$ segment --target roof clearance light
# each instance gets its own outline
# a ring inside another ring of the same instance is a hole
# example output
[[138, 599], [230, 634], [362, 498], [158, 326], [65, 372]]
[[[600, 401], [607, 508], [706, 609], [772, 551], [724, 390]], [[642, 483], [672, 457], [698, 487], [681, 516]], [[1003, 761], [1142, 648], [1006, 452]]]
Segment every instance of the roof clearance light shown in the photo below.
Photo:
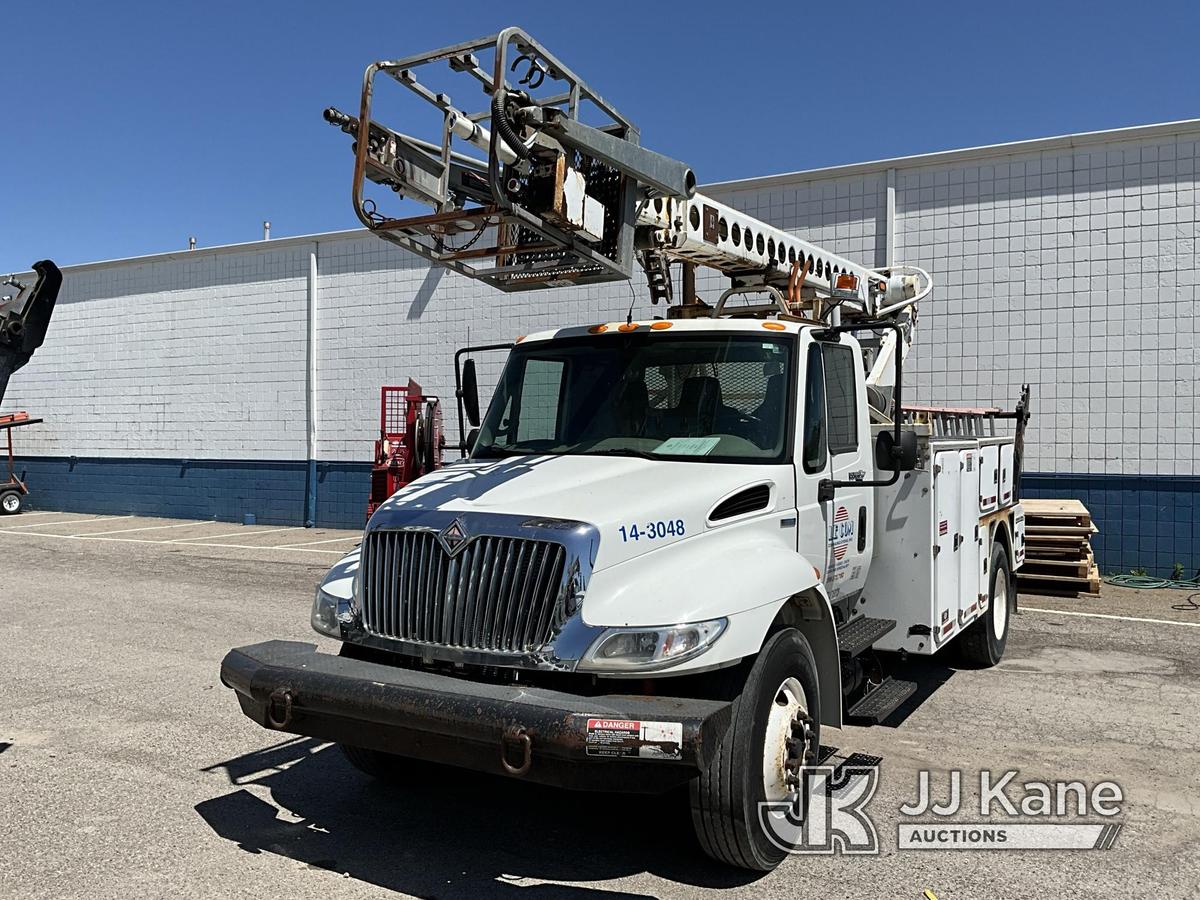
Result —
[[650, 325], [652, 330], [665, 330], [672, 327], [673, 323], [668, 321], [656, 321]]
[[780, 331], [786, 330], [786, 326], [784, 324], [776, 322], [763, 322], [762, 327], [769, 330]]
[[587, 330], [591, 334], [600, 334], [605, 332], [608, 330], [606, 325], [601, 324], [592, 326]]
[[629, 322], [618, 326], [618, 330], [621, 332], [626, 333], [634, 331], [639, 327], [637, 323]]

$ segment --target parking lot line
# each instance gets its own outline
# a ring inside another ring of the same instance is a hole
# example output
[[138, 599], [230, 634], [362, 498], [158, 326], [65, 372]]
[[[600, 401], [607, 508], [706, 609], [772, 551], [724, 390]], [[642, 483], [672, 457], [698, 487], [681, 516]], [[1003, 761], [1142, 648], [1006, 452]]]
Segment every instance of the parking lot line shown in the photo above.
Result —
[[[173, 540], [169, 543], [188, 543], [196, 541], [202, 541], [213, 540], [227, 537], [231, 537], [247, 535], [263, 535], [283, 531], [293, 530], [293, 527], [282, 527], [250, 532], [245, 531], [245, 525], [242, 531], [236, 532], [229, 532], [213, 535], [205, 535], [193, 538], [186, 538]], [[216, 523], [196, 523], [199, 524], [218, 524]]]
[[171, 545], [181, 545], [235, 549], [276, 551], [281, 550], [294, 552], [342, 555], [344, 551], [301, 547], [297, 548], [216, 543], [153, 540], [141, 538], [115, 537], [92, 537], [85, 535], [67, 535], [39, 532], [12, 531], [0, 529], [0, 534], [12, 534], [20, 536], [36, 535], [41, 538], [50, 538], [67, 540], [88, 541], [125, 542], [164, 546]]
[[299, 542], [294, 544], [280, 545], [271, 549], [284, 549], [290, 547], [300, 547], [348, 541], [361, 541], [361, 535], [356, 534], [354, 535], [324, 540], [304, 542]]
[[202, 521], [190, 521], [186, 522], [167, 525], [149, 526], [100, 532], [92, 534], [74, 535], [72, 536], [85, 536], [96, 537], [115, 534], [129, 533], [154, 530], [158, 530], [188, 527], [193, 527], [198, 525], [209, 524]]
[[1101, 619], [1115, 620], [1188, 627], [1200, 627], [1200, 622], [1185, 622], [1152, 618], [1145, 618], [1107, 614], [1057, 610], [1023, 606], [1019, 606], [1020, 611], [1034, 612]]
[[52, 521], [10, 526], [7, 531], [18, 529], [32, 528], [53, 525], [60, 525], [83, 524], [105, 521], [128, 519], [135, 518], [132, 514], [128, 515], [101, 517], [89, 519], [83, 519], [69, 520], [64, 522], [56, 520]]

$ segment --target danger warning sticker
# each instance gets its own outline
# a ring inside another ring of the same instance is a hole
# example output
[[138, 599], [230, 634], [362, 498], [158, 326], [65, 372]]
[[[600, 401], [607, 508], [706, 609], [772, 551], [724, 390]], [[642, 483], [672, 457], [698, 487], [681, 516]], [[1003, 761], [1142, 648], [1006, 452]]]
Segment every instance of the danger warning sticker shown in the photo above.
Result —
[[682, 754], [682, 724], [677, 722], [665, 722], [593, 718], [588, 718], [586, 733], [586, 752], [587, 756], [612, 757], [635, 757], [651, 759], [680, 759]]

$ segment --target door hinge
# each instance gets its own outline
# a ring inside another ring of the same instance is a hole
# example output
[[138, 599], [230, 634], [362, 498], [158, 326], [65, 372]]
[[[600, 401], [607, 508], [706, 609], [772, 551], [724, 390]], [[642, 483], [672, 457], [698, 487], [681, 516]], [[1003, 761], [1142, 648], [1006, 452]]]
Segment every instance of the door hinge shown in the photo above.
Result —
[[933, 556], [936, 557], [939, 555], [941, 549], [939, 545], [935, 544], [933, 546]]
[[953, 548], [956, 552], [959, 549], [963, 541], [963, 537], [961, 533], [956, 533], [954, 537], [954, 543]]

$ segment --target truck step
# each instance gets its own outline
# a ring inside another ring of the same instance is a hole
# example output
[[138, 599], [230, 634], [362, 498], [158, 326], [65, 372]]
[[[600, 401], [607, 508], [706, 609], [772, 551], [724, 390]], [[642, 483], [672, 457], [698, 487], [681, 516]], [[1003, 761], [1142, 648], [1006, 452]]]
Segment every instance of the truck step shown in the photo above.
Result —
[[837, 753], [839, 748], [827, 745], [819, 745], [816, 763], [818, 765], [822, 765]]
[[839, 626], [836, 630], [840, 651], [843, 658], [851, 658], [859, 655], [871, 647], [877, 641], [896, 627], [896, 620], [861, 616]]
[[847, 713], [847, 719], [856, 724], [879, 724], [915, 692], [918, 686], [915, 682], [900, 680], [889, 677], [859, 700]]

